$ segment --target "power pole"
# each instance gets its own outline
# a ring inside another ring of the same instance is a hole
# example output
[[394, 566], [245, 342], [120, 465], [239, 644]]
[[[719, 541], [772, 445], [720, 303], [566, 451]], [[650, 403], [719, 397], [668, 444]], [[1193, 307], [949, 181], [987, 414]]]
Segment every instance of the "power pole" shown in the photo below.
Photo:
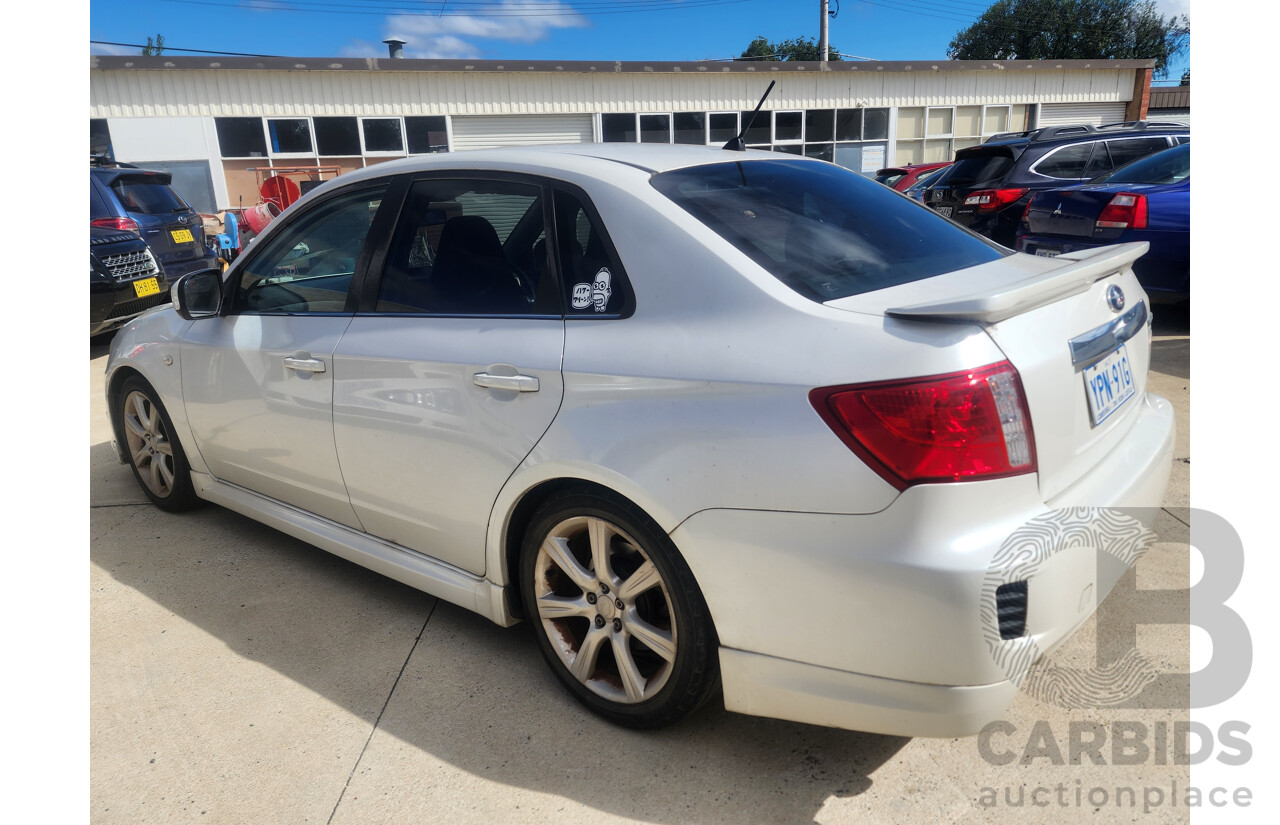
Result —
[[829, 0], [820, 0], [820, 16], [821, 14], [819, 44], [821, 62], [828, 62], [829, 56], [828, 31], [828, 19], [829, 21], [828, 6]]

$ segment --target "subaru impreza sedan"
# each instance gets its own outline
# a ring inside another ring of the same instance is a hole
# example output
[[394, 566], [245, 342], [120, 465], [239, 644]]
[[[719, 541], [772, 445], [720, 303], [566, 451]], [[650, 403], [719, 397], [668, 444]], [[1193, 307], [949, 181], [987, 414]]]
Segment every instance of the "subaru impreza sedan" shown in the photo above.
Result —
[[1080, 626], [1110, 585], [1074, 554], [1028, 574], [999, 551], [1018, 528], [1063, 508], [1158, 506], [1168, 479], [1175, 427], [1170, 403], [1146, 391], [1151, 333], [1146, 298], [1131, 270], [1145, 243], [1045, 258], [1011, 252], [864, 177], [820, 160], [699, 147], [591, 144], [427, 155], [344, 174], [294, 204], [225, 272], [193, 272], [173, 287], [174, 304], [134, 320], [115, 337], [106, 388], [119, 453], [155, 505], [174, 512], [211, 501], [506, 626], [529, 620], [552, 672], [574, 697], [613, 723], [642, 728], [670, 724], [712, 699], [732, 711], [858, 730], [933, 737], [972, 734], [1004, 712], [1025, 672], [1003, 667], [1008, 649], [1046, 651]]

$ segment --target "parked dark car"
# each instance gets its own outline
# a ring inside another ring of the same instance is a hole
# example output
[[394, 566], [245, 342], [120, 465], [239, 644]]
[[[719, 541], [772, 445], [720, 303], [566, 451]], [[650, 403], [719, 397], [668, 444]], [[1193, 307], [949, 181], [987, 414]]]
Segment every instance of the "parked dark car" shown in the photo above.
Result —
[[941, 181], [953, 164], [949, 163], [939, 165], [933, 169], [922, 173], [917, 176], [914, 182], [899, 190], [909, 198], [922, 202], [924, 193], [928, 188]]
[[1052, 256], [1124, 242], [1149, 241], [1151, 250], [1132, 265], [1136, 275], [1152, 301], [1177, 302], [1189, 298], [1190, 176], [1190, 146], [1185, 144], [1138, 160], [1086, 184], [1036, 193], [1025, 210], [1016, 243], [1017, 250], [1040, 256]]
[[91, 226], [136, 233], [149, 245], [168, 277], [174, 280], [186, 273], [219, 266], [217, 256], [207, 248], [201, 216], [170, 186], [172, 177], [169, 173], [142, 169], [123, 164], [90, 167], [91, 189]]
[[898, 191], [905, 191], [917, 182], [922, 177], [935, 170], [949, 166], [951, 161], [943, 162], [919, 164], [908, 164], [904, 166], [887, 168], [879, 170], [875, 177], [876, 181], [888, 186]]
[[138, 235], [130, 231], [91, 226], [90, 247], [91, 256], [90, 337], [113, 330], [150, 308], [169, 301], [169, 284], [151, 249]]
[[942, 181], [925, 192], [925, 204], [966, 227], [1008, 247], [1013, 247], [1021, 215], [1034, 192], [1085, 182], [1145, 156], [1190, 141], [1189, 126], [1139, 121], [1097, 127], [1086, 125], [1047, 127], [1020, 133], [998, 135], [983, 144], [957, 151], [953, 167]]

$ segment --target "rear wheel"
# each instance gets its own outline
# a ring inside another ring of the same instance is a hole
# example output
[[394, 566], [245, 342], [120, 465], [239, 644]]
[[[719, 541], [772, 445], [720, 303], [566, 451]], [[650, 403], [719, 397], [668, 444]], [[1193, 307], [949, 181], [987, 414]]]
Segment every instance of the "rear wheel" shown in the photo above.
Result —
[[150, 384], [136, 375], [125, 381], [117, 395], [120, 406], [116, 417], [119, 443], [123, 445], [135, 477], [150, 500], [160, 508], [175, 512], [189, 509], [199, 503], [190, 476], [190, 469], [181, 446], [173, 435], [172, 423]]
[[561, 682], [590, 710], [618, 724], [638, 728], [653, 728], [673, 723], [704, 703], [718, 689], [717, 646], [708, 610], [688, 568], [665, 533], [631, 502], [605, 493], [585, 492], [554, 496], [536, 514], [525, 541], [521, 562], [521, 593], [544, 656]]

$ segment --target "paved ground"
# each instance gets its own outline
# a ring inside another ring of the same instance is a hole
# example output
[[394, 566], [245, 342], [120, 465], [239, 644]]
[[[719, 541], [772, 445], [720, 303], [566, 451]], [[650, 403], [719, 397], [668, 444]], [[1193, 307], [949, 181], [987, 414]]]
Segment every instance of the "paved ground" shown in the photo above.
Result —
[[[741, 716], [710, 708], [669, 730], [640, 734], [611, 727], [586, 714], [553, 682], [526, 627], [505, 629], [214, 506], [174, 517], [145, 504], [127, 468], [114, 462], [101, 388], [107, 342], [94, 340], [90, 349], [91, 663], [91, 818], [94, 823], [402, 823], [413, 821], [460, 823], [821, 823], [1114, 821], [1187, 822], [1187, 807], [1167, 803], [1171, 783], [1187, 787], [1188, 768], [1160, 763], [1156, 724], [1188, 718], [1185, 709], [1063, 710], [1021, 694], [1006, 715], [1014, 731], [993, 740], [996, 750], [1021, 752], [1037, 729], [1060, 747], [1065, 765], [1046, 755], [1000, 768], [983, 760], [976, 739], [924, 740], [868, 735]], [[1152, 388], [1175, 402], [1179, 418], [1178, 458], [1158, 529], [1161, 540], [1137, 568], [1139, 589], [1184, 588], [1189, 577], [1186, 518], [1178, 509], [1189, 505], [1189, 332], [1186, 314], [1157, 309]], [[1151, 754], [1138, 765], [1115, 765], [1109, 742], [1101, 752], [1107, 764], [1071, 764], [1070, 730], [1086, 741], [1120, 721], [1146, 724]], [[1170, 674], [1188, 671], [1189, 639], [1186, 628], [1139, 628], [1139, 652]], [[1091, 663], [1099, 625], [1093, 621], [1052, 661], [1084, 667]], [[1172, 707], [1187, 706], [1186, 679], [1173, 679], [1162, 693]], [[1147, 788], [1160, 788], [1162, 801], [1143, 816]], [[1123, 618], [1128, 606], [1111, 600], [1104, 606]], [[1117, 788], [1136, 788], [1136, 808]]]

